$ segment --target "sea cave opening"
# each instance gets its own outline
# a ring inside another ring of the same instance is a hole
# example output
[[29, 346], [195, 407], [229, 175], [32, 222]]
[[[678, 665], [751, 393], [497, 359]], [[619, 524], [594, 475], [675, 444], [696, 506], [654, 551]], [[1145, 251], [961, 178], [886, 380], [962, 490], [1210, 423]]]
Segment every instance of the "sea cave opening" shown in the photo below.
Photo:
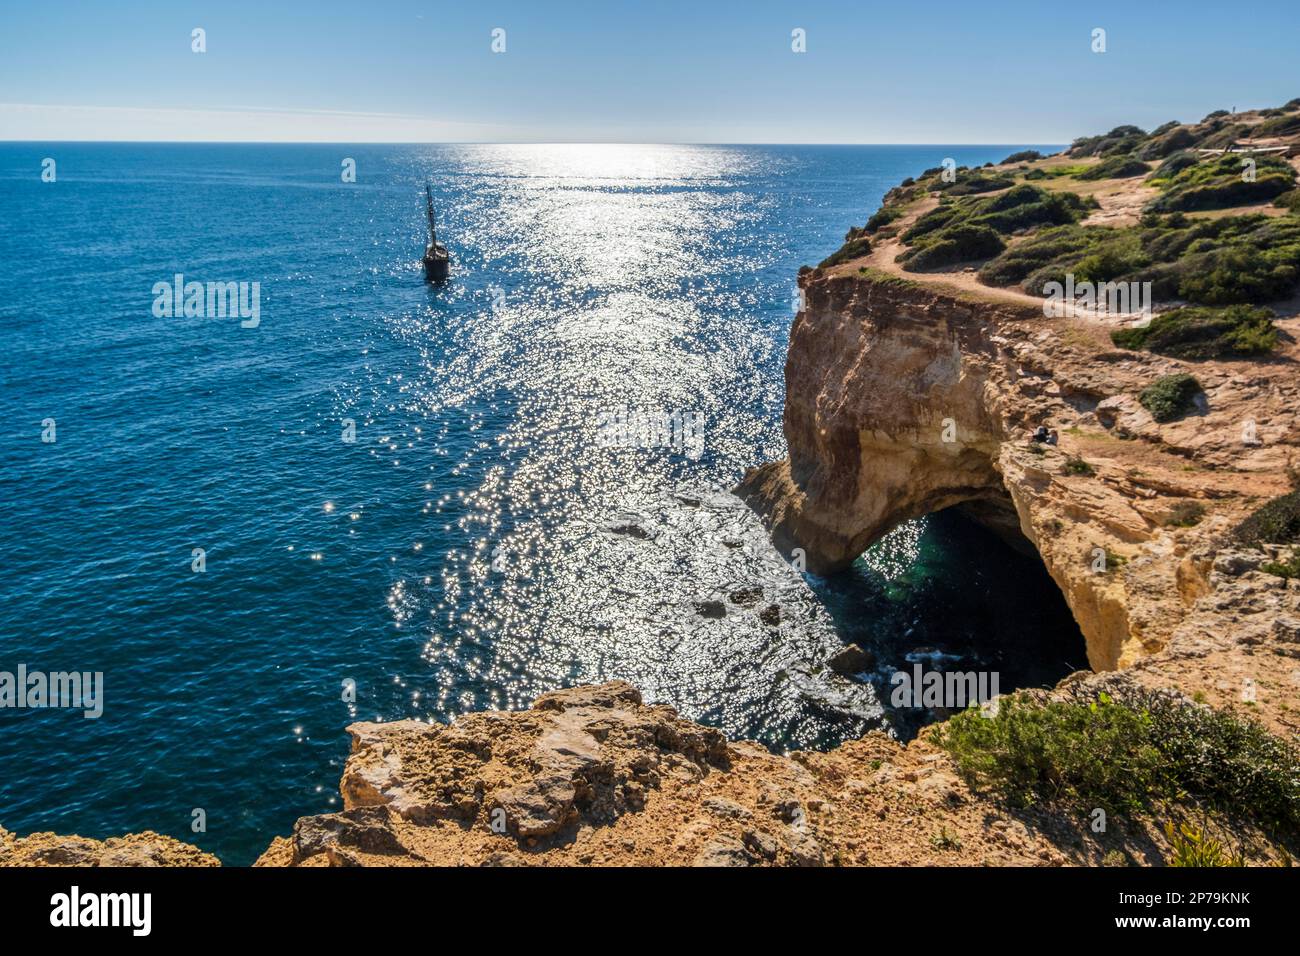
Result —
[[911, 739], [923, 726], [951, 715], [952, 706], [924, 706], [898, 691], [918, 674], [975, 675], [1002, 694], [1021, 688], [1052, 686], [1067, 674], [1089, 668], [1085, 640], [1062, 594], [1031, 543], [1021, 535], [1007, 503], [978, 501], [950, 507], [900, 524], [865, 551], [846, 572], [819, 580], [817, 587], [846, 644], [853, 643], [864, 651], [864, 668], [857, 676], [874, 684], [883, 709], [883, 722], [901, 739]]

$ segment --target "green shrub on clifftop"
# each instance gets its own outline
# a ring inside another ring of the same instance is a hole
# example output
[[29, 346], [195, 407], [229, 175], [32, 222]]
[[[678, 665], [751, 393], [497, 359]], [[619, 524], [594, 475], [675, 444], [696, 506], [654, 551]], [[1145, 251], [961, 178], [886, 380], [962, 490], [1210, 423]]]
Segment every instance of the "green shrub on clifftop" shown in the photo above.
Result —
[[1200, 803], [1230, 814], [1239, 814], [1290, 835], [1300, 834], [1300, 749], [1254, 722], [1192, 702], [1183, 696], [1134, 686], [1125, 689], [1119, 701], [1101, 693], [1096, 699], [1038, 702], [1020, 694], [1001, 698], [996, 715], [988, 716], [973, 707], [948, 721], [936, 734], [936, 741], [952, 755], [961, 774], [971, 786], [992, 789], [1017, 807], [1053, 801], [1088, 810], [1101, 806], [1111, 812], [1130, 812], [1164, 803]]
[[903, 210], [896, 206], [890, 206], [879, 209], [868, 221], [865, 228], [867, 232], [871, 233], [903, 216]]
[[1188, 307], [1157, 315], [1147, 326], [1117, 330], [1111, 333], [1111, 340], [1119, 347], [1134, 350], [1146, 350], [1183, 359], [1205, 359], [1225, 357], [1246, 357], [1267, 354], [1276, 347], [1278, 339], [1271, 312], [1266, 309], [1248, 306], [1232, 306], [1222, 309]]
[[946, 228], [933, 239], [912, 249], [900, 256], [899, 260], [907, 271], [923, 271], [975, 260], [986, 259], [999, 253], [1004, 249], [1004, 243], [995, 231], [987, 227], [963, 224]]
[[858, 257], [869, 255], [872, 251], [870, 240], [864, 236], [859, 236], [848, 241], [837, 251], [819, 264], [818, 268], [828, 268]]
[[1044, 158], [1043, 154], [1036, 150], [1031, 149], [1017, 152], [1006, 157], [999, 165], [1003, 165], [1036, 161]]
[[[1239, 153], [1228, 153], [1213, 159], [1199, 161], [1156, 183], [1165, 190], [1165, 194], [1149, 203], [1147, 209], [1158, 212], [1206, 210], [1266, 202], [1295, 187], [1296, 172], [1285, 160], [1269, 155], [1256, 155], [1245, 157]], [[1254, 162], [1254, 176], [1251, 181], [1244, 178], [1247, 162]]]
[[1142, 161], [1126, 156], [1112, 156], [1078, 174], [1077, 179], [1088, 181], [1095, 181], [1105, 179], [1129, 178], [1135, 176], [1148, 174], [1149, 170], [1148, 166]]
[[945, 182], [941, 176], [929, 183], [930, 187], [951, 196], [963, 196], [997, 191], [1012, 186], [1015, 181], [1003, 173], [990, 173], [968, 170], [961, 166], [956, 172], [956, 178], [951, 182]]
[[1292, 294], [1300, 283], [1300, 218], [1250, 215], [1195, 220], [1175, 212], [1169, 215], [1146, 214], [1138, 227], [1117, 228], [1068, 224], [1041, 230], [1023, 239], [981, 269], [980, 280], [991, 285], [1019, 284], [1024, 292], [1041, 295], [1044, 283], [1063, 280], [1071, 272], [1077, 281], [1151, 282], [1155, 302], [1180, 298], [1206, 305], [1225, 305], [1276, 301]]
[[1276, 206], [1287, 209], [1291, 212], [1300, 214], [1300, 188], [1281, 194], [1272, 202]]
[[1202, 391], [1200, 384], [1193, 376], [1185, 373], [1179, 373], [1159, 378], [1145, 389], [1139, 396], [1139, 400], [1157, 422], [1167, 422], [1179, 417], [1194, 407], [1195, 396]]
[[1266, 573], [1287, 579], [1300, 578], [1300, 549], [1295, 549], [1286, 557], [1280, 560], [1261, 563], [1260, 570]]

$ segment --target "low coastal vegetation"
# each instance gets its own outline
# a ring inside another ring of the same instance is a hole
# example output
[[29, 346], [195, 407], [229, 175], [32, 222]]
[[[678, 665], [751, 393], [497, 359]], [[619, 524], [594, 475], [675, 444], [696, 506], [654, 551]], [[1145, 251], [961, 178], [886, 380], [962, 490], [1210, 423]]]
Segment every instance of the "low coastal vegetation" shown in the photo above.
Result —
[[1233, 536], [1238, 543], [1252, 547], [1267, 543], [1282, 544], [1300, 543], [1300, 489], [1271, 500], [1256, 510], [1236, 527]]
[[1155, 301], [1183, 300], [1206, 305], [1248, 304], [1277, 300], [1292, 293], [1300, 276], [1300, 217], [1271, 217], [1260, 214], [1197, 220], [1176, 214], [1168, 216], [1145, 215], [1139, 224], [1129, 228], [1071, 226], [1044, 229], [1024, 239], [982, 266], [978, 277], [986, 284], [1000, 287], [1015, 284], [1031, 295], [1041, 295], [1047, 282], [1063, 282], [1068, 273], [1078, 282], [1150, 282]]
[[1066, 474], [1078, 476], [1093, 476], [1095, 472], [1091, 465], [1081, 457], [1076, 456], [1067, 459], [1064, 464], [1064, 470]]
[[1201, 522], [1206, 513], [1206, 507], [1197, 501], [1186, 500], [1177, 502], [1171, 507], [1169, 516], [1164, 523], [1170, 527], [1193, 527]]
[[1162, 423], [1171, 421], [1184, 415], [1195, 407], [1195, 397], [1203, 391], [1200, 384], [1191, 374], [1177, 373], [1159, 378], [1141, 392], [1139, 400], [1156, 421]]
[[1300, 748], [1249, 719], [1208, 707], [1175, 693], [1129, 686], [1118, 700], [1102, 692], [1094, 699], [1045, 700], [1029, 693], [1001, 698], [995, 716], [971, 709], [951, 719], [935, 733], [936, 741], [951, 754], [961, 774], [972, 787], [989, 790], [1017, 807], [1045, 804], [1069, 807], [1085, 814], [1100, 807], [1109, 814], [1164, 810], [1173, 806], [1196, 807], [1246, 819], [1288, 839], [1300, 835]]
[[1165, 826], [1165, 836], [1170, 848], [1168, 865], [1174, 867], [1204, 868], [1209, 867], [1241, 867], [1247, 864], [1243, 853], [1231, 850], [1220, 841], [1209, 836], [1202, 827], [1188, 821], [1183, 821], [1177, 826], [1170, 820]]
[[1083, 181], [1094, 181], [1106, 179], [1116, 179], [1127, 178], [1147, 174], [1150, 170], [1146, 163], [1130, 156], [1117, 155], [1106, 158], [1096, 165], [1087, 167], [1077, 174], [1076, 178]]
[[981, 170], [972, 171], [965, 167], [959, 167], [952, 179], [945, 179], [940, 172], [939, 176], [930, 175], [929, 188], [951, 197], [956, 197], [998, 191], [1011, 187], [1015, 180], [1008, 174], [991, 173]]
[[1292, 213], [1300, 214], [1300, 189], [1294, 189], [1279, 195], [1274, 199], [1273, 205], [1287, 210]]
[[965, 223], [959, 223], [941, 229], [917, 243], [901, 259], [907, 271], [922, 271], [944, 267], [967, 261], [986, 258], [999, 252], [1005, 247], [997, 232], [988, 226]]
[[[1267, 202], [1295, 187], [1296, 171], [1284, 160], [1268, 154], [1247, 158], [1235, 153], [1224, 154], [1214, 159], [1197, 159], [1194, 155], [1184, 152], [1175, 155], [1162, 166], [1162, 170], [1174, 160], [1180, 160], [1180, 168], [1167, 178], [1161, 178], [1158, 173], [1149, 181], [1163, 190], [1164, 194], [1150, 203], [1147, 208], [1153, 212], [1191, 211], [1217, 209]], [[1245, 163], [1254, 163], [1253, 175], [1244, 177]]]
[[1009, 165], [1030, 162], [1043, 159], [1043, 154], [1039, 151], [1030, 149], [1014, 153], [1005, 158], [999, 165]]
[[[1278, 302], [1300, 293], [1300, 186], [1292, 160], [1300, 151], [1300, 111], [1293, 100], [1281, 107], [1238, 113], [1216, 110], [1197, 123], [1168, 122], [1150, 131], [1129, 124], [1077, 140], [1061, 154], [1045, 157], [1035, 149], [1015, 152], [994, 167], [933, 167], [891, 189], [864, 227], [850, 231], [844, 247], [821, 265], [836, 265], [872, 252], [867, 236], [898, 239], [897, 263], [907, 272], [942, 271], [975, 264], [979, 282], [992, 287], [1012, 287], [1038, 298], [1051, 283], [1149, 283], [1153, 305], [1174, 308], [1173, 318], [1119, 334], [1115, 344], [1185, 358], [1261, 356], [1278, 344], [1270, 311], [1232, 309]], [[1122, 195], [1124, 203], [1108, 209], [1106, 199]]]
[[907, 271], [919, 271], [971, 260], [984, 260], [997, 255], [1005, 249], [1004, 237], [1042, 225], [1056, 225], [1077, 222], [1092, 208], [1089, 202], [1071, 193], [1053, 193], [1031, 184], [1021, 184], [994, 196], [972, 197], [941, 203], [937, 208], [921, 216], [901, 237], [911, 247], [898, 258]]
[[1187, 307], [1159, 314], [1146, 325], [1112, 331], [1111, 340], [1119, 347], [1131, 350], [1145, 350], [1181, 359], [1204, 359], [1259, 356], [1271, 352], [1278, 344], [1278, 333], [1271, 312], [1263, 307], [1231, 306], [1223, 309]]
[[819, 264], [819, 268], [828, 268], [853, 259], [868, 255], [871, 251], [870, 239], [860, 234], [856, 234], [851, 236], [839, 250]]
[[1287, 579], [1300, 578], [1300, 549], [1294, 549], [1285, 557], [1275, 561], [1264, 562], [1260, 567], [1263, 572]]

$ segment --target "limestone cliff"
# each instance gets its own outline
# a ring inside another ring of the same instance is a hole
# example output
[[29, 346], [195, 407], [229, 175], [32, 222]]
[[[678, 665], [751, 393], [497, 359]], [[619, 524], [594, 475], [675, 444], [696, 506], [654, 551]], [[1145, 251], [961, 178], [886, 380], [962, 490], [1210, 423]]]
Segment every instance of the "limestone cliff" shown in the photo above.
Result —
[[[1271, 362], [1201, 362], [1194, 367], [1206, 399], [1194, 415], [1159, 426], [1135, 398], [1154, 378], [1185, 369], [1187, 364], [1148, 353], [1117, 350], [1108, 339], [1108, 321], [1085, 317], [1045, 318], [1042, 309], [934, 281], [907, 280], [855, 262], [828, 270], [806, 270], [800, 277], [806, 305], [794, 322], [786, 367], [785, 433], [790, 457], [748, 473], [739, 491], [768, 519], [778, 544], [805, 549], [810, 569], [825, 572], [841, 569], [884, 533], [902, 521], [952, 505], [976, 503], [975, 516], [1007, 515], [1001, 530], [1016, 529], [1037, 550], [1080, 624], [1094, 670], [1121, 668], [1168, 647], [1188, 615], [1213, 603], [1210, 567], [1230, 528], [1263, 499], [1288, 491], [1288, 460], [1299, 438], [1294, 343]], [[1027, 440], [1038, 424], [1058, 430], [1058, 445]], [[1230, 634], [1240, 611], [1226, 608], [1219, 625]], [[1278, 322], [1292, 337], [1300, 328], [1294, 318]], [[1179, 519], [1195, 507], [1196, 523]]]

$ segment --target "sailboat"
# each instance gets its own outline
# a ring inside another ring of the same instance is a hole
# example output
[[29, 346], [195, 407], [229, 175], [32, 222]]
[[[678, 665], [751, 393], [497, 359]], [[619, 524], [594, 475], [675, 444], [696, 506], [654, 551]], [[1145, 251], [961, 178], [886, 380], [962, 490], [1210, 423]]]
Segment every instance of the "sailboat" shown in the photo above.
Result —
[[450, 269], [450, 257], [447, 248], [437, 241], [435, 218], [430, 185], [426, 182], [426, 201], [430, 238], [423, 257], [423, 264], [427, 282], [440, 283], [448, 280]]

